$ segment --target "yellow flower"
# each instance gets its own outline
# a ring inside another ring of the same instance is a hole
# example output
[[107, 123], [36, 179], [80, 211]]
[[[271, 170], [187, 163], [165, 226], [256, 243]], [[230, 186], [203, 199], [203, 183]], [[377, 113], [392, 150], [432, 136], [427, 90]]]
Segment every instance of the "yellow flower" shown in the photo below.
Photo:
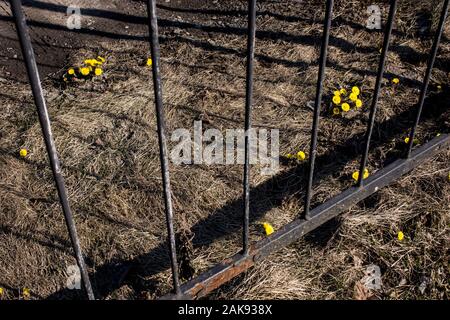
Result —
[[394, 78], [392, 81], [392, 83], [397, 84], [400, 82], [399, 78]]
[[344, 95], [348, 94], [347, 93], [346, 89], [342, 88], [341, 90], [340, 88], [340, 94]]
[[341, 106], [341, 107], [344, 112], [348, 112], [350, 109], [350, 105], [347, 103], [343, 103]]
[[95, 67], [95, 75], [98, 76], [102, 75], [103, 74], [103, 70], [102, 69], [97, 67], [96, 69]]
[[265, 231], [266, 235], [269, 235], [273, 233], [274, 231], [274, 229], [272, 225], [267, 222], [263, 222], [265, 223], [262, 223], [262, 225]]
[[360, 90], [357, 86], [353, 86], [355, 87], [352, 87], [352, 93], [354, 93], [357, 97], [360, 93]]
[[450, 171], [448, 174], [448, 179], [450, 182]]
[[87, 67], [81, 67], [79, 70], [82, 75], [85, 76], [89, 75], [90, 71], [91, 70]]
[[339, 115], [340, 113], [340, 109], [336, 107], [334, 108], [333, 109], [333, 114], [335, 115]]
[[146, 65], [150, 67], [151, 65], [152, 67], [153, 62], [151, 58], [148, 58], [146, 64]]
[[338, 105], [338, 103], [339, 105], [341, 101], [341, 97], [339, 95], [335, 95], [332, 100], [334, 104]]
[[4, 291], [4, 290], [1, 286], [0, 288], [0, 297], [3, 295]]
[[22, 150], [21, 148], [19, 153], [21, 157], [26, 157], [27, 155], [27, 150], [23, 148]]
[[[355, 171], [354, 173], [353, 171], [352, 178], [356, 181], [358, 181], [359, 177], [359, 171]], [[367, 179], [369, 177], [369, 173], [368, 169], [365, 169], [363, 175], [363, 179]]]
[[404, 239], [404, 233], [401, 231], [399, 231], [397, 235], [398, 240], [401, 241]]
[[337, 90], [335, 91], [334, 92], [334, 96], [340, 96], [341, 94], [342, 93], [338, 90]]
[[286, 158], [291, 159], [293, 157], [292, 154], [288, 153], [286, 156]]
[[362, 107], [362, 101], [359, 99], [358, 98], [355, 102], [355, 106], [358, 108]]
[[69, 68], [67, 72], [69, 75], [74, 75], [75, 73], [75, 72], [74, 68]]
[[[419, 142], [420, 141], [416, 138], [413, 139], [413, 144], [418, 144]], [[410, 140], [409, 137], [406, 137], [404, 140], [405, 143], [408, 144]]]
[[97, 58], [97, 62], [98, 61], [102, 63], [105, 63], [106, 61], [106, 59], [100, 56], [98, 56]]
[[96, 67], [94, 66], [100, 65], [103, 63], [99, 61], [98, 61], [95, 59], [86, 59], [85, 61], [84, 59], [84, 64], [91, 67]]
[[349, 97], [351, 101], [355, 102], [358, 98], [358, 95], [356, 93], [352, 92]]
[[300, 160], [305, 160], [306, 156], [306, 155], [303, 151], [299, 151], [297, 154], [297, 159]]
[[26, 288], [23, 288], [22, 292], [22, 296], [26, 299], [30, 297], [31, 294], [30, 289]]

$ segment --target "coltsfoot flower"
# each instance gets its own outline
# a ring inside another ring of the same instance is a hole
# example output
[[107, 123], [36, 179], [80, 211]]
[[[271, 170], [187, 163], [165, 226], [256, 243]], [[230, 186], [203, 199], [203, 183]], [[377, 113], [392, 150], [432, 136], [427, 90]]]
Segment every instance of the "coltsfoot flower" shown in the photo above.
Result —
[[90, 71], [90, 68], [86, 67], [81, 67], [79, 70], [82, 75], [85, 76], [89, 75]]
[[347, 103], [343, 103], [341, 106], [341, 107], [344, 112], [348, 112], [350, 109], [350, 105]]
[[22, 148], [23, 149], [20, 149], [19, 153], [21, 157], [26, 157], [28, 153], [26, 149]]
[[265, 231], [266, 235], [269, 235], [273, 233], [274, 232], [274, 228], [273, 227], [270, 223], [266, 222], [263, 222], [262, 225]]
[[23, 288], [22, 293], [22, 295], [24, 299], [28, 299], [31, 295], [31, 293], [30, 289], [26, 288]]
[[358, 95], [356, 93], [352, 92], [349, 96], [349, 99], [353, 102], [357, 101], [358, 99]]
[[332, 100], [334, 104], [338, 105], [339, 104], [341, 103], [341, 97], [339, 95], [335, 95]]
[[103, 74], [103, 72], [102, 68], [96, 67], [94, 72], [96, 76], [99, 76]]
[[[359, 177], [359, 171], [355, 171], [354, 173], [353, 171], [352, 178], [356, 181], [358, 181]], [[369, 176], [369, 172], [367, 168], [364, 171], [363, 175], [363, 179], [367, 179]]]
[[401, 241], [404, 239], [404, 233], [401, 231], [399, 231], [397, 235], [398, 240]]
[[306, 155], [303, 151], [299, 151], [297, 154], [297, 159], [302, 161], [305, 160], [306, 156]]

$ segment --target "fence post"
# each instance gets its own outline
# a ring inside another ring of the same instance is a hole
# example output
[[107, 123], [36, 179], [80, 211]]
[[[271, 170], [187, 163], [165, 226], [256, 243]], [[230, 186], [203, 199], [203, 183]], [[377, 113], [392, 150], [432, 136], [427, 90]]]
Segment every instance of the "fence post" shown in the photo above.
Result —
[[449, 0], [445, 0], [443, 4], [442, 10], [438, 27], [433, 43], [423, 83], [420, 94], [419, 102], [417, 108], [414, 124], [410, 132], [409, 136], [409, 140], [407, 149], [406, 158], [410, 158], [415, 134], [421, 115], [427, 92], [431, 76], [431, 74], [441, 39], [442, 34], [444, 30], [445, 22], [449, 6]]
[[166, 224], [168, 233], [173, 285], [177, 295], [181, 293], [177, 260], [176, 249], [176, 242], [175, 238], [173, 210], [172, 205], [168, 155], [167, 154], [167, 145], [165, 133], [165, 122], [162, 98], [162, 88], [160, 70], [160, 49], [158, 35], [158, 28], [156, 10], [156, 4], [155, 0], [148, 0], [147, 4], [149, 23], [150, 40], [152, 63], [152, 68], [154, 91], [159, 145], [160, 155], [160, 160], [164, 193]]
[[327, 0], [323, 34], [319, 65], [319, 72], [316, 90], [315, 105], [314, 110], [312, 131], [310, 144], [309, 165], [307, 180], [307, 187], [304, 210], [305, 219], [310, 219], [310, 206], [312, 194], [312, 188], [315, 162], [317, 150], [317, 143], [319, 120], [320, 110], [322, 99], [322, 92], [326, 66], [328, 46], [329, 44], [329, 37], [331, 26], [333, 4], [334, 0]]
[[365, 143], [365, 147], [363, 155], [361, 160], [358, 179], [358, 186], [363, 186], [364, 172], [367, 162], [368, 155], [370, 147], [370, 143], [374, 125], [376, 112], [377, 112], [377, 105], [382, 82], [383, 78], [389, 45], [392, 32], [395, 15], [397, 7], [397, 0], [391, 0], [390, 9], [388, 19], [387, 27], [385, 33], [381, 56], [378, 68], [378, 72], [375, 86], [375, 90], [371, 106], [368, 126], [366, 132]]
[[51, 125], [39, 75], [34, 53], [27, 27], [26, 21], [22, 9], [22, 5], [20, 0], [10, 0], [11, 6], [20, 43], [34, 99], [38, 114], [40, 125], [42, 130], [47, 152], [49, 157], [50, 164], [66, 223], [78, 266], [79, 266], [84, 288], [90, 300], [95, 299], [82, 253], [80, 244], [72, 212], [70, 207], [63, 177], [61, 172], [61, 168], [51, 129]]
[[250, 140], [251, 118], [251, 112], [253, 100], [253, 73], [255, 44], [256, 30], [256, 0], [248, 0], [248, 24], [247, 47], [247, 57], [246, 80], [246, 91], [245, 114], [245, 156], [244, 173], [243, 190], [244, 188], [243, 197], [244, 204], [243, 227], [243, 251], [244, 255], [247, 255], [249, 250], [249, 212], [250, 210], [249, 205], [250, 189], [249, 185], [250, 165], [250, 148], [249, 144]]

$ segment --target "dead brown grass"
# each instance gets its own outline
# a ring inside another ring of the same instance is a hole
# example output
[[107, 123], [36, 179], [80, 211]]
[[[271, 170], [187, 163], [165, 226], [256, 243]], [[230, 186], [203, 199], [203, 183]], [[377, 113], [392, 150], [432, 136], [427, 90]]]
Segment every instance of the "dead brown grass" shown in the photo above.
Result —
[[[45, 80], [45, 89], [56, 142], [64, 167], [64, 174], [81, 241], [97, 290], [102, 298], [113, 299], [154, 298], [170, 289], [170, 274], [168, 261], [151, 79], [144, 62], [149, 48], [144, 42], [106, 39], [74, 52], [57, 75], [61, 75], [66, 67], [98, 53], [107, 57], [105, 79], [101, 81], [73, 83], [64, 88], [60, 81]], [[374, 263], [382, 268], [383, 289], [370, 295], [380, 298], [408, 299], [415, 298], [448, 299], [448, 238], [450, 187], [448, 180], [450, 152], [444, 152], [428, 163], [296, 244], [283, 249], [236, 281], [215, 293], [211, 298], [280, 299], [355, 298], [355, 284], [362, 278], [366, 265]], [[0, 88], [3, 110], [0, 116], [0, 255], [5, 263], [0, 264], [0, 286], [7, 289], [6, 298], [17, 298], [17, 289], [31, 287], [33, 298], [72, 298], [74, 293], [65, 291], [67, 266], [74, 263], [47, 162], [47, 158], [28, 85], [2, 79]], [[162, 28], [162, 68], [168, 133], [179, 127], [192, 128], [194, 120], [202, 119], [204, 128], [242, 128], [245, 79], [245, 15], [184, 13], [161, 10], [162, 17], [181, 24]], [[322, 13], [313, 2], [300, 6], [289, 3], [262, 2], [259, 9], [267, 14], [259, 17], [253, 124], [257, 127], [281, 129], [281, 154], [308, 149], [312, 115], [306, 104], [314, 98]], [[344, 6], [337, 3], [336, 25], [333, 29], [325, 89], [326, 99], [339, 86], [361, 85], [365, 105], [361, 112], [353, 111], [343, 117], [332, 117], [328, 111], [322, 115], [319, 142], [319, 158], [314, 204], [322, 203], [351, 185], [351, 174], [358, 166], [358, 145], [364, 132], [382, 38], [381, 34], [364, 31], [364, 4], [354, 1]], [[189, 262], [198, 274], [239, 250], [242, 166], [171, 166], [176, 229], [192, 235], [193, 251]], [[417, 92], [425, 67], [430, 38], [417, 39], [411, 26], [415, 18], [410, 8], [401, 7], [393, 47], [387, 66], [388, 76], [380, 100], [373, 150], [369, 162], [370, 172], [378, 170], [401, 150], [410, 119], [408, 115], [417, 100]], [[251, 239], [255, 241], [263, 237], [256, 221], [269, 221], [276, 229], [296, 218], [301, 211], [304, 189], [303, 164], [286, 163], [276, 178], [261, 177], [258, 165], [252, 168], [252, 214]], [[442, 46], [430, 90], [430, 105], [418, 133], [421, 144], [439, 132], [449, 132], [449, 113], [442, 110], [449, 97], [448, 71], [449, 47], [447, 39]], [[132, 269], [122, 285], [114, 284], [123, 265]], [[223, 10], [246, 6], [244, 1], [222, 3]], [[209, 32], [186, 27], [183, 23], [194, 23], [210, 26]], [[395, 90], [389, 82], [394, 75], [401, 78], [400, 86]], [[30, 150], [27, 159], [17, 157], [20, 147]], [[400, 229], [407, 238], [401, 243], [395, 238]], [[424, 280], [428, 284], [423, 294], [417, 289]], [[443, 86], [442, 93], [436, 89], [437, 83]]]

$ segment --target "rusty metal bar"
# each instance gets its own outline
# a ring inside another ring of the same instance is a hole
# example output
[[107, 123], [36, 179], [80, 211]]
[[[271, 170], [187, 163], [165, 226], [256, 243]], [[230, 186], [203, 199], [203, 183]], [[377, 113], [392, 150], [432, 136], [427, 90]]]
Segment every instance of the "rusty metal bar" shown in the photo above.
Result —
[[148, 15], [149, 21], [148, 21], [150, 36], [150, 40], [152, 63], [152, 68], [154, 91], [159, 145], [160, 155], [160, 160], [162, 175], [165, 205], [166, 225], [168, 233], [173, 284], [176, 295], [181, 293], [178, 266], [176, 251], [176, 244], [174, 226], [173, 210], [172, 205], [168, 155], [167, 152], [167, 143], [165, 133], [165, 122], [162, 98], [162, 85], [160, 71], [160, 49], [158, 35], [158, 28], [156, 10], [156, 0], [148, 0], [147, 5]]
[[244, 210], [243, 219], [243, 250], [244, 254], [247, 254], [249, 249], [249, 216], [250, 188], [249, 184], [250, 168], [250, 146], [251, 112], [253, 101], [254, 58], [255, 46], [256, 24], [256, 0], [248, 0], [248, 23], [247, 46], [247, 59], [246, 82], [245, 122], [245, 161], [244, 168], [243, 191]]
[[378, 73], [376, 81], [374, 95], [372, 101], [369, 118], [369, 121], [366, 133], [365, 142], [365, 147], [360, 166], [358, 180], [358, 185], [361, 186], [363, 185], [364, 177], [364, 171], [366, 167], [370, 146], [370, 143], [374, 125], [376, 112], [377, 112], [377, 105], [382, 82], [384, 73], [387, 54], [389, 47], [390, 40], [393, 28], [394, 19], [397, 7], [397, 0], [391, 0], [390, 8], [387, 25], [385, 33], [381, 56], [378, 68]]
[[81, 247], [73, 216], [69, 202], [59, 159], [52, 133], [50, 121], [38, 70], [35, 57], [34, 51], [31, 43], [31, 39], [28, 32], [26, 20], [22, 10], [22, 5], [20, 0], [10, 0], [11, 7], [14, 18], [23, 56], [25, 61], [26, 68], [38, 114], [39, 120], [43, 135], [47, 152], [49, 157], [50, 164], [64, 216], [66, 224], [78, 266], [80, 270], [83, 285], [89, 300], [95, 299], [88, 273], [82, 253]]
[[450, 0], [445, 0], [443, 4], [442, 10], [438, 27], [438, 29], [436, 32], [431, 51], [423, 83], [420, 94], [419, 102], [417, 106], [416, 114], [414, 124], [410, 132], [406, 156], [408, 158], [410, 157], [414, 142], [415, 134], [417, 127], [419, 123], [423, 107], [425, 101], [430, 80], [432, 71], [437, 54], [442, 35], [444, 30], [445, 22], [449, 8], [449, 4]]
[[331, 27], [332, 13], [334, 0], [327, 0], [323, 34], [319, 65], [319, 72], [316, 90], [315, 105], [314, 109], [313, 122], [310, 146], [309, 159], [309, 167], [307, 181], [307, 186], [304, 209], [304, 215], [305, 219], [310, 219], [310, 206], [312, 194], [312, 188], [314, 173], [314, 169], [317, 150], [317, 143], [320, 111], [322, 99], [323, 84], [325, 76], [327, 53], [329, 42], [329, 36]]

